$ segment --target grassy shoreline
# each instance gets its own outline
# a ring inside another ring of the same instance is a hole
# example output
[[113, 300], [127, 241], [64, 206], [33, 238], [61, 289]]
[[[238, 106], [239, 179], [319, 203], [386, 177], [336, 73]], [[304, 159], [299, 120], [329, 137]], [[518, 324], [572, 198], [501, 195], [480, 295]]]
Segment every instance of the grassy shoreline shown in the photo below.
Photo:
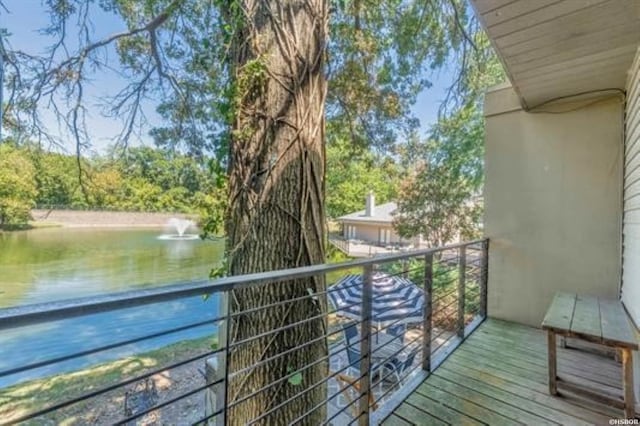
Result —
[[[213, 335], [201, 338], [186, 340], [160, 348], [114, 361], [101, 363], [75, 372], [63, 373], [41, 379], [37, 379], [0, 389], [0, 418], [9, 421], [26, 414], [78, 396], [82, 394], [94, 391], [116, 384], [122, 381], [151, 371], [180, 360], [206, 353], [215, 345], [216, 339]], [[93, 410], [94, 405], [104, 408], [108, 405], [118, 408], [123, 406], [125, 391], [134, 385], [129, 385], [106, 393], [45, 416], [46, 419], [56, 424], [84, 424], [88, 419], [84, 415]], [[32, 424], [43, 424], [39, 418]]]
[[63, 225], [58, 223], [42, 221], [43, 222], [31, 221], [29, 223], [23, 224], [4, 225], [0, 225], [0, 232], [10, 232], [31, 230], [38, 229], [53, 228], [62, 227]]

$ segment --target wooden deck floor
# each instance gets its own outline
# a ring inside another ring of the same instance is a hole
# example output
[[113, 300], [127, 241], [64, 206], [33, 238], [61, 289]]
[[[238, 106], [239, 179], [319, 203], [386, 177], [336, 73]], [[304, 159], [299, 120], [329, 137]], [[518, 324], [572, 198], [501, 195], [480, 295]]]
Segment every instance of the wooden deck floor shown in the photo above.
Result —
[[[443, 424], [464, 425], [488, 424], [495, 425], [525, 424], [532, 425], [560, 424], [569, 425], [597, 424], [608, 425], [611, 418], [622, 418], [622, 411], [604, 406], [568, 395], [553, 397], [548, 394], [546, 334], [540, 330], [512, 323], [490, 319], [486, 321], [395, 410], [383, 424], [388, 425], [439, 425]], [[558, 376], [587, 384], [615, 395], [621, 395], [620, 383], [621, 371], [620, 365], [611, 359], [579, 350], [558, 348]]]

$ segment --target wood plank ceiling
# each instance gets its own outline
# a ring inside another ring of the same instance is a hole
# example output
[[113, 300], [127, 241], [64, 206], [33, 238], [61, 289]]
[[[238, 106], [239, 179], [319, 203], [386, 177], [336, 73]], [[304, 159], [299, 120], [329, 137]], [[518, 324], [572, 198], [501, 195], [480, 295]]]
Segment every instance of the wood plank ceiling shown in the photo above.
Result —
[[624, 89], [628, 72], [640, 42], [640, 0], [470, 0], [501, 59], [525, 109], [530, 109], [556, 98], [609, 89]]

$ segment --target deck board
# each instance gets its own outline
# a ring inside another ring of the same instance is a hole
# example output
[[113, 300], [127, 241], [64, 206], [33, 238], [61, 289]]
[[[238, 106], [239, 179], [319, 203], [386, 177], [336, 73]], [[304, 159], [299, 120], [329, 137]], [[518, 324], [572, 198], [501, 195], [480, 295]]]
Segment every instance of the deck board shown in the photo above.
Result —
[[[600, 384], [611, 393], [616, 394], [616, 389], [620, 392], [620, 375], [601, 375], [591, 369], [582, 368], [583, 365], [564, 360], [563, 362], [558, 362], [562, 375], [570, 378], [575, 381], [582, 382], [588, 381]], [[547, 366], [546, 359], [538, 359], [524, 355], [521, 356], [517, 354], [512, 355], [506, 352], [505, 348], [501, 348], [503, 352], [499, 361], [514, 367], [523, 369], [538, 374], [546, 374], [547, 370]], [[468, 352], [481, 356], [487, 357], [492, 355], [494, 350], [474, 344], [470, 342]]]
[[387, 426], [409, 426], [414, 424], [401, 418], [397, 415], [396, 414], [392, 414], [389, 418], [386, 419], [384, 424]]
[[464, 383], [479, 392], [507, 404], [515, 405], [527, 412], [538, 416], [549, 421], [561, 424], [569, 424], [577, 426], [590, 424], [582, 416], [575, 416], [570, 414], [547, 405], [550, 401], [539, 397], [533, 392], [525, 392], [525, 389], [514, 387], [504, 382], [483, 378], [484, 381], [478, 380], [478, 375], [471, 372], [466, 374], [442, 368], [437, 371], [436, 375], [458, 383]]
[[[510, 342], [508, 338], [497, 338], [499, 337], [483, 334], [485, 335], [472, 335], [467, 341], [476, 346], [487, 347], [491, 349], [497, 348], [509, 348], [508, 355], [520, 357], [524, 355], [531, 359], [536, 359], [546, 361], [546, 352], [547, 348], [546, 345], [526, 345], [522, 344], [515, 346]], [[586, 355], [580, 352], [575, 351], [572, 353], [558, 353], [558, 360], [566, 363], [570, 361], [573, 362], [579, 359], [582, 362], [593, 364], [597, 364], [598, 367], [603, 367], [609, 370], [613, 369], [605, 362], [601, 362], [593, 363], [593, 357], [589, 354]], [[611, 362], [611, 366], [615, 367], [615, 362]], [[546, 362], [542, 364], [546, 366]]]
[[437, 418], [440, 419], [448, 424], [459, 422], [469, 426], [483, 425], [481, 423], [467, 416], [463, 415], [459, 412], [447, 406], [442, 404], [438, 401], [433, 400], [415, 391], [407, 400], [407, 402], [415, 407], [420, 407], [421, 411], [427, 409], [427, 411]]
[[558, 424], [513, 405], [500, 400], [500, 399], [482, 392], [476, 388], [472, 388], [455, 382], [440, 375], [436, 374], [429, 382], [438, 388], [459, 396], [471, 402], [487, 407], [505, 417], [523, 424], [545, 425], [549, 426]]
[[444, 390], [432, 385], [430, 380], [427, 380], [415, 391], [424, 396], [433, 398], [452, 409], [461, 413], [477, 421], [490, 424], [513, 425], [520, 424], [515, 420], [505, 416], [498, 412], [488, 408], [482, 404], [467, 397], [462, 397], [453, 393]]
[[396, 411], [395, 415], [401, 416], [401, 419], [409, 424], [416, 424], [425, 423], [432, 424], [437, 426], [449, 424], [425, 412], [421, 409], [413, 405], [406, 403], [399, 407]]
[[[548, 394], [546, 362], [546, 334], [541, 330], [512, 323], [490, 319], [483, 324], [395, 410], [393, 415], [385, 421], [384, 425], [405, 424], [421, 425], [438, 424], [534, 424], [538, 425], [569, 424], [573, 425], [608, 424], [609, 418], [622, 418], [622, 411], [601, 405], [566, 393], [559, 397], [554, 397]], [[608, 358], [586, 352], [558, 347], [558, 374], [616, 394], [621, 393], [621, 369], [620, 364]]]
[[480, 381], [490, 382], [497, 379], [497, 385], [502, 389], [511, 390], [519, 395], [530, 399], [541, 400], [547, 405], [557, 410], [570, 414], [588, 421], [597, 421], [598, 424], [605, 424], [609, 418], [620, 415], [619, 411], [604, 406], [602, 410], [592, 407], [592, 403], [580, 400], [576, 401], [572, 404], [567, 404], [564, 399], [556, 398], [548, 394], [548, 388], [547, 384], [529, 380], [529, 379], [493, 368], [480, 366], [466, 362], [462, 363], [451, 359], [445, 367], [443, 364], [442, 368], [450, 368], [456, 371], [464, 371], [468, 369], [468, 374]]
[[[490, 335], [484, 330], [480, 329], [470, 337], [478, 335], [483, 337], [489, 342], [495, 342], [502, 343], [510, 347], [515, 351], [526, 351], [546, 357], [547, 346], [545, 341], [539, 340], [539, 330], [527, 327], [525, 327], [527, 330], [520, 333], [501, 328], [499, 334], [492, 331]], [[620, 364], [610, 359], [599, 357], [594, 357], [593, 354], [585, 351], [569, 350], [558, 350], [557, 355], [558, 359], [568, 361], [580, 365], [586, 365], [592, 368], [586, 370], [600, 369], [604, 373], [611, 375], [616, 375], [620, 373]], [[530, 330], [538, 333], [538, 334], [530, 334]], [[556, 344], [560, 345], [559, 340]]]
[[[598, 370], [590, 369], [598, 366], [590, 366], [589, 369], [584, 368], [586, 364], [577, 364], [567, 360], [558, 360], [558, 367], [569, 376], [580, 378], [577, 380], [586, 380], [591, 381], [615, 388], [619, 387], [620, 382], [619, 371], [608, 373], [603, 373]], [[531, 357], [525, 354], [517, 354], [520, 358], [506, 357], [507, 358], [512, 359], [516, 362], [525, 362], [540, 368], [546, 369], [547, 367], [542, 359]], [[476, 347], [486, 354], [490, 348], [478, 345]]]

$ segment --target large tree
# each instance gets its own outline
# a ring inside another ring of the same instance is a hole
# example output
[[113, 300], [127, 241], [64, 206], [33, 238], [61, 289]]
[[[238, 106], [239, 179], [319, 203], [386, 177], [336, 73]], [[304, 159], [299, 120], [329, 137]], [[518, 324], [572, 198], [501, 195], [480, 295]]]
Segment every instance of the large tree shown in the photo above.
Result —
[[[236, 88], [229, 163], [229, 213], [226, 223], [226, 231], [230, 272], [235, 275], [322, 263], [324, 259], [324, 100], [326, 92], [324, 66], [328, 5], [324, 0], [298, 0], [266, 2], [248, 0], [241, 3], [247, 14], [233, 40], [233, 69]], [[271, 309], [239, 317], [232, 324], [232, 341], [243, 340], [288, 324], [301, 323], [277, 334], [254, 340], [231, 353], [230, 366], [253, 365], [311, 341], [316, 341], [238, 377], [230, 383], [230, 402], [277, 381], [292, 371], [296, 371], [327, 355], [326, 342], [316, 339], [326, 331], [325, 318], [310, 319], [326, 310], [313, 299], [308, 298], [296, 303], [283, 303]], [[240, 312], [324, 291], [324, 277], [315, 277], [238, 290], [232, 294], [232, 311]], [[229, 414], [234, 423], [244, 424], [283, 401], [300, 393], [301, 387], [286, 380], [239, 405]], [[292, 422], [326, 396], [326, 388], [318, 385], [263, 420], [269, 424]], [[326, 375], [327, 361], [302, 372], [302, 380], [306, 385], [321, 382]], [[305, 422], [321, 425], [325, 418], [325, 409], [312, 412]]]
[[326, 155], [327, 168], [326, 185], [326, 208], [328, 217], [333, 219], [364, 208], [365, 196], [370, 191], [374, 192], [377, 205], [395, 200], [398, 187], [402, 174], [398, 165], [391, 155], [377, 155], [368, 149], [352, 145], [350, 140], [336, 138], [327, 146]]
[[[325, 142], [342, 137], [361, 147], [370, 146], [379, 151], [388, 150], [398, 136], [417, 127], [409, 111], [419, 91], [429, 86], [428, 73], [445, 63], [452, 54], [466, 55], [473, 44], [466, 34], [476, 28], [464, 0], [359, 0], [331, 3], [327, 0], [48, 0], [51, 24], [44, 32], [54, 39], [48, 54], [43, 56], [8, 49], [6, 63], [12, 119], [38, 139], [55, 143], [38, 113], [41, 104], [53, 105], [74, 138], [78, 157], [88, 146], [85, 123], [85, 86], [93, 71], [117, 68], [130, 82], [106, 104], [108, 112], [124, 119], [119, 141], [123, 146], [144, 120], [143, 99], [154, 98], [164, 122], [150, 131], [158, 144], [169, 147], [181, 146], [195, 155], [213, 151], [218, 161], [213, 171], [222, 177], [219, 185], [228, 189], [228, 202], [224, 218], [213, 215], [208, 224], [212, 228], [224, 223], [227, 239], [227, 273], [249, 273], [323, 262]], [[325, 306], [311, 298], [301, 303], [286, 303], [289, 299], [324, 290], [324, 281], [320, 277], [237, 291], [232, 296], [231, 310], [235, 313], [258, 306], [282, 302], [280, 307], [248, 315], [234, 316], [230, 340], [237, 341], [291, 324], [305, 321], [231, 352], [230, 369], [234, 372], [317, 338], [317, 342], [231, 380], [229, 403], [308, 364], [296, 380], [282, 381], [230, 411], [230, 422], [242, 424], [278, 407], [294, 394], [302, 393], [261, 423], [288, 423], [321, 403], [326, 393], [324, 386], [313, 386], [327, 375], [327, 362], [309, 364], [327, 355], [326, 342], [318, 338], [327, 332], [324, 319], [308, 319], [326, 311]], [[122, 32], [95, 39], [91, 19], [97, 10], [121, 16], [128, 27]], [[320, 424], [326, 416], [322, 407], [303, 420], [307, 424]], [[107, 63], [106, 48], [115, 44], [120, 58], [119, 64]], [[332, 134], [325, 137], [325, 116], [329, 121]], [[71, 31], [79, 37], [74, 43], [67, 42]], [[72, 22], [79, 22], [78, 31], [72, 31]]]
[[450, 116], [441, 118], [433, 128], [429, 137], [423, 140], [415, 137], [405, 147], [403, 154], [407, 167], [406, 176], [399, 189], [398, 205], [394, 225], [400, 235], [409, 239], [420, 234], [429, 246], [440, 246], [462, 240], [478, 238], [480, 233], [480, 219], [482, 211], [481, 193], [483, 178], [483, 159], [484, 125], [480, 110], [473, 105], [457, 111]]
[[482, 112], [483, 94], [488, 87], [504, 80], [503, 70], [491, 47], [488, 39], [482, 31], [472, 34], [475, 48], [474, 55], [463, 55], [460, 59], [462, 72], [456, 81], [456, 90], [450, 93], [455, 102], [445, 103], [438, 120], [430, 129], [427, 138], [422, 139], [415, 135], [404, 146], [400, 153], [408, 174], [400, 189], [395, 225], [400, 235], [410, 238], [420, 234], [430, 246], [440, 246], [458, 239], [462, 240], [479, 237], [481, 232], [481, 218], [483, 209], [482, 190], [484, 171], [484, 122]]

